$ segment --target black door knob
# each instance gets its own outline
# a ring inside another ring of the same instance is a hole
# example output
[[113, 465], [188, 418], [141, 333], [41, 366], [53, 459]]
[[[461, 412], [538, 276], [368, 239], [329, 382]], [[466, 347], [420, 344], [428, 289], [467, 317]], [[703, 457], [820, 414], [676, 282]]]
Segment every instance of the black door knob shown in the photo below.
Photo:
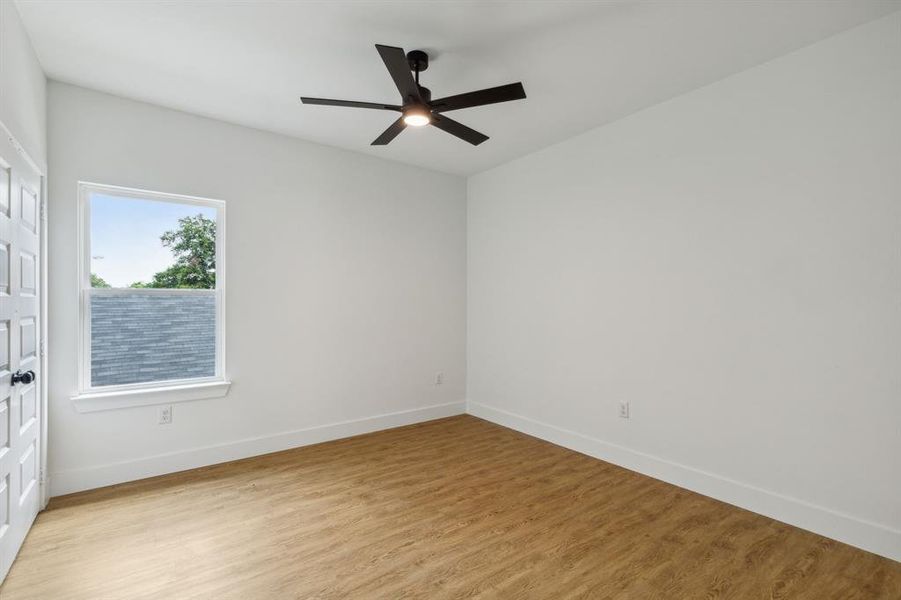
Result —
[[23, 373], [21, 369], [12, 375], [11, 381], [11, 385], [16, 385], [17, 383], [30, 384], [35, 380], [36, 376], [33, 370], [30, 370]]

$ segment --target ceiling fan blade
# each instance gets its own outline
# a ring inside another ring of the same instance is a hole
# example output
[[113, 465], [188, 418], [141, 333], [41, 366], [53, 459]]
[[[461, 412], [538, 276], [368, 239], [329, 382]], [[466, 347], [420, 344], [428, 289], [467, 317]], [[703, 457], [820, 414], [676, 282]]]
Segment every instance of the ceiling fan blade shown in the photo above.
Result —
[[400, 132], [404, 130], [406, 125], [402, 116], [393, 123], [377, 138], [370, 145], [386, 145], [394, 139]]
[[432, 125], [473, 145], [478, 145], [489, 139], [489, 137], [462, 124], [447, 117], [437, 115], [433, 114], [431, 124]]
[[409, 62], [403, 49], [394, 47], [376, 44], [376, 47], [400, 94], [405, 101], [411, 97], [421, 102], [421, 98], [419, 89], [414, 79], [411, 71]]
[[401, 107], [397, 105], [365, 102], [351, 101], [319, 98], [301, 97], [301, 101], [305, 104], [361, 108], [400, 111]]
[[435, 100], [430, 103], [434, 111], [442, 112], [490, 104], [522, 99], [527, 98], [521, 82], [515, 83], [447, 97]]

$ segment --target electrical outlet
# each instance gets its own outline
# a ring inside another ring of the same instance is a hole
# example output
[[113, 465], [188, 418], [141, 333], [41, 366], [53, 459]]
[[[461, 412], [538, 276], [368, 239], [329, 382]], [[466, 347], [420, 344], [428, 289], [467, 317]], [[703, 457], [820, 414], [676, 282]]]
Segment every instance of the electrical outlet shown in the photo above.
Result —
[[167, 424], [172, 424], [172, 406], [170, 405], [159, 407], [159, 417], [158, 421], [160, 425]]
[[619, 418], [630, 419], [630, 403], [627, 401], [621, 401], [619, 404]]
[[437, 372], [435, 376], [434, 384], [437, 385], [442, 385], [444, 377], [443, 376], [443, 372]]

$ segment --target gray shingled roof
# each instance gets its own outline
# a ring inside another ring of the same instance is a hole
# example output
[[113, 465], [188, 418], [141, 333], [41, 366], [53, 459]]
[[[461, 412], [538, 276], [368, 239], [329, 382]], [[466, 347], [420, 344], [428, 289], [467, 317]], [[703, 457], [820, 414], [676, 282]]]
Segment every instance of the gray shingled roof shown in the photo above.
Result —
[[132, 291], [127, 294], [93, 294], [91, 301], [91, 383], [92, 387], [213, 376], [215, 371], [215, 292], [186, 294]]

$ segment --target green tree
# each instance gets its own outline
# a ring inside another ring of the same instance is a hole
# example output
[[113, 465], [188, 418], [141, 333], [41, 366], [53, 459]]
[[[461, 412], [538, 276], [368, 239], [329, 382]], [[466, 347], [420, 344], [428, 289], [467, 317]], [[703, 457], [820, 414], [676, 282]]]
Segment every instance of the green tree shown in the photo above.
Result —
[[215, 260], [216, 246], [215, 242], [216, 226], [215, 221], [199, 214], [179, 219], [177, 230], [167, 231], [160, 237], [163, 246], [171, 249], [175, 259], [174, 264], [162, 271], [155, 274], [150, 282], [136, 282], [130, 286], [134, 288], [178, 288], [215, 289]]
[[101, 277], [95, 273], [91, 273], [90, 276], [91, 288], [110, 288], [111, 286]]

